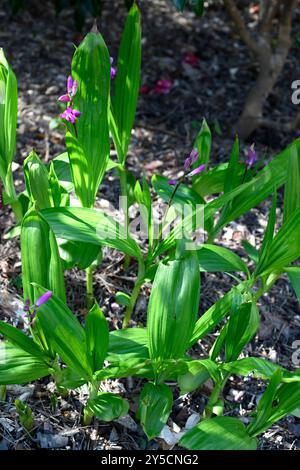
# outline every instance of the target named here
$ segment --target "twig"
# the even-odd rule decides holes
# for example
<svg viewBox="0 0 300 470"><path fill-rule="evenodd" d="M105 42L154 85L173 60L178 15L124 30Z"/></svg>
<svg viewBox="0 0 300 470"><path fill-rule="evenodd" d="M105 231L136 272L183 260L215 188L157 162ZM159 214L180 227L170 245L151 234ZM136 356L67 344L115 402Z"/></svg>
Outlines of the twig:
<svg viewBox="0 0 300 470"><path fill-rule="evenodd" d="M233 21L238 31L241 38L253 53L256 55L260 52L260 48L258 44L250 34L245 22L234 0L223 0L226 9L229 15Z"/></svg>

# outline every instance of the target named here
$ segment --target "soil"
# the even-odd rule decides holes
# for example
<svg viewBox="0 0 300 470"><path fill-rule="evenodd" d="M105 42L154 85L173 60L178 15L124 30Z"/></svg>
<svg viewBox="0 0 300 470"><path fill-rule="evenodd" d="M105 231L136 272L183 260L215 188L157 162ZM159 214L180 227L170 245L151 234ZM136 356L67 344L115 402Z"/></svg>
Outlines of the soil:
<svg viewBox="0 0 300 470"><path fill-rule="evenodd" d="M232 142L233 123L241 110L246 93L255 81L256 67L246 49L232 30L220 2L209 2L209 7L201 21L191 12L177 13L168 0L140 1L143 20L143 51L142 84L153 90L158 80L172 80L171 92L162 96L152 91L140 95L137 117L128 156L128 167L137 177L144 173L149 178L155 173L176 177L200 127L202 118L206 118L213 132L212 165L227 160ZM17 188L21 191L24 186L21 169L24 159L33 148L46 162L65 150L63 132L54 125L59 112L57 97L64 92L74 46L91 27L93 18L87 17L82 33L75 30L72 10L66 9L56 18L51 1L30 1L27 9L12 16L8 13L7 2L0 0L0 42L18 78L19 90L19 110L17 148L14 171ZM34 449L42 447L73 449L147 449L166 448L166 443L159 439L148 442L139 424L131 419L106 424L96 420L91 426L83 427L81 421L82 404L85 398L84 391L71 392L68 398L59 397L54 401L54 384L47 379L30 385L8 387L6 403L1 402L0 427L0 449ZM296 297L286 278L282 277L260 302L261 324L258 335L245 352L277 362L291 370L295 367L292 362L293 342L299 338L300 310ZM19 314L22 308L22 287L19 239L5 240L1 236L15 225L9 208L0 209L0 318L19 326ZM107 316L111 329L120 328L124 310L116 304L114 296L118 290L130 292L137 271L134 264L124 273L121 253L104 248L103 263L97 268L94 278L95 297ZM268 200L223 230L218 242L245 257L240 240L246 239L259 248L271 204ZM269 119L288 121L298 108L291 103L291 82L300 77L299 47L295 45L291 49L285 68L265 107ZM246 422L266 386L263 382L250 378L231 377L224 394L227 413L241 417ZM290 416L275 425L259 438L259 449L300 449L300 419ZM98 25L112 56L116 57L126 13L122 0L104 3L103 15ZM259 158L268 160L297 136L297 132L285 133L259 129L251 138L251 142L241 144L245 155L249 144L255 142ZM175 431L181 429L190 415L202 411L208 398L204 389L180 398L174 385L175 406L168 424ZM231 287L233 281L227 274L212 274L202 275L201 314ZM84 310L85 276L79 269L66 272L68 305L80 319ZM108 389L117 391L131 400L130 417L134 418L142 380L113 380L107 384ZM26 399L32 408L35 422L34 431L29 435L20 425L14 405L15 398ZM100 187L97 204L109 199L117 208L119 186L117 176L110 172ZM145 323L149 288L146 284L138 301L133 324ZM206 354L216 335L211 334L190 352L197 359ZM193 66L185 62L186 54L194 54L198 59Z"/></svg>

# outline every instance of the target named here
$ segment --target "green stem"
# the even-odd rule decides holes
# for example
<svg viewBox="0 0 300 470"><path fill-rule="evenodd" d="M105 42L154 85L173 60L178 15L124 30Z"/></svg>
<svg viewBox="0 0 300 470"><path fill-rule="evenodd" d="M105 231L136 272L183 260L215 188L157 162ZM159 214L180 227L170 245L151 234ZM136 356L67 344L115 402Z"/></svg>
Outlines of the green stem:
<svg viewBox="0 0 300 470"><path fill-rule="evenodd" d="M91 400L96 398L98 394L100 382L96 381L89 384L89 399L91 399ZM84 408L83 419L83 425L86 426L90 425L94 416L94 414L87 406Z"/></svg>
<svg viewBox="0 0 300 470"><path fill-rule="evenodd" d="M130 322L133 311L139 294L145 277L145 269L144 262L140 260L139 264L138 275L130 298L130 302L127 308L126 309L122 327L123 329L128 327Z"/></svg>
<svg viewBox="0 0 300 470"><path fill-rule="evenodd" d="M0 388L0 402L5 402L6 400L6 385L1 385Z"/></svg>
<svg viewBox="0 0 300 470"><path fill-rule="evenodd" d="M87 309L88 307L89 311L93 304L93 270L92 266L88 266L90 267L86 268L86 299Z"/></svg>
<svg viewBox="0 0 300 470"><path fill-rule="evenodd" d="M230 373L226 372L223 377L223 380L216 384L213 390L207 405L205 409L203 417L206 419L211 417L213 409L213 408L219 399L220 396L223 390L230 375Z"/></svg>
<svg viewBox="0 0 300 470"><path fill-rule="evenodd" d="M127 176L126 169L123 167L119 167L120 188L121 192L121 196L126 199L126 204L124 208L123 206L124 218L124 222L126 233L126 237L128 234L128 226L129 222L128 205L127 184ZM124 270L128 269L130 263L130 259L129 255L125 255L124 264Z"/></svg>

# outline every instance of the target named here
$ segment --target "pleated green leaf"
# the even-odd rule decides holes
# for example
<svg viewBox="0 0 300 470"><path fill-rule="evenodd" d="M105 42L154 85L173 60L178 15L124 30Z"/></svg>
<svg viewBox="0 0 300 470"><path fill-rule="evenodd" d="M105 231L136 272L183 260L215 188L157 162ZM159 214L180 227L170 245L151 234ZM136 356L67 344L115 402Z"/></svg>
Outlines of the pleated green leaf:
<svg viewBox="0 0 300 470"><path fill-rule="evenodd" d="M286 267L285 271L288 275L290 281L294 289L298 299L298 300L300 304L300 266L295 266L287 268Z"/></svg>
<svg viewBox="0 0 300 470"><path fill-rule="evenodd" d="M6 59L2 48L0 48L0 130L0 177L3 181L4 187L8 197L14 199L15 193L12 176L12 162L14 157L16 145L17 108L18 104L18 98L17 81L15 75Z"/></svg>
<svg viewBox="0 0 300 470"><path fill-rule="evenodd" d="M85 242L97 245L102 244L116 249L130 256L140 259L142 256L141 251L137 243L131 238L126 236L125 232L121 225L112 218L97 210L84 208L67 208L62 207L47 209L42 211L43 215L48 222L57 238L73 241Z"/></svg>
<svg viewBox="0 0 300 470"><path fill-rule="evenodd" d="M162 429L166 423L171 412L173 400L172 392L168 386L164 384L155 384L150 382L145 384L140 394L139 413L140 421L144 431L148 438L151 439L159 435Z"/></svg>
<svg viewBox="0 0 300 470"><path fill-rule="evenodd" d="M54 295L38 309L37 319L47 339L56 353L61 357L65 364L75 371L82 378L90 379L92 375L92 369L88 360L86 345L86 335L84 330L75 316L66 305L57 297ZM38 296L42 295L46 291L43 287L35 285Z"/></svg>
<svg viewBox="0 0 300 470"><path fill-rule="evenodd" d="M123 362L125 363L129 360L133 359L137 359L141 361L145 360L149 358L148 343L148 339L147 332L146 328L129 328L127 329L117 330L109 332L109 345L107 361L112 362Z"/></svg>
<svg viewBox="0 0 300 470"><path fill-rule="evenodd" d="M246 290L247 286L247 282L243 282L233 288L219 300L208 309L197 321L194 327L193 333L190 342L190 346L205 336L215 328L218 324L229 312L231 308L234 297L238 294L242 294Z"/></svg>
<svg viewBox="0 0 300 470"><path fill-rule="evenodd" d="M108 324L106 319L102 311L96 302L89 312L86 318L85 325L87 356L91 367L94 373L98 370L102 369L105 358L107 353L109 341L109 333Z"/></svg>
<svg viewBox="0 0 300 470"><path fill-rule="evenodd" d="M300 206L290 216L284 223L269 246L268 253L263 262L256 271L256 275L262 275L269 272L275 271L281 271L286 266L300 257Z"/></svg>
<svg viewBox="0 0 300 470"><path fill-rule="evenodd" d="M122 37L119 52L117 66L117 73L115 81L115 93L113 103L113 111L115 123L120 141L120 145L116 144L119 162L124 164L131 136L131 131L134 123L140 84L141 54L141 21L139 7L134 3L129 12ZM112 132L113 137L116 133ZM121 156L120 153L120 146L121 148Z"/></svg>
<svg viewBox="0 0 300 470"><path fill-rule="evenodd" d="M260 319L258 310L255 302L248 302L240 305L238 308L233 310L230 316L225 341L225 354L226 362L228 362L236 360L243 349L251 340L254 336L258 329Z"/></svg>
<svg viewBox="0 0 300 470"><path fill-rule="evenodd" d="M72 64L72 78L78 81L78 90L74 100L74 107L81 112L76 124L77 131L67 132L66 143L69 156L73 181L77 196L83 206L92 208L100 184L105 172L110 152L108 118L108 113L110 86L110 61L108 51L102 36L97 32L89 32L74 53Z"/></svg>
<svg viewBox="0 0 300 470"><path fill-rule="evenodd" d="M42 215L36 211L34 207L28 211L23 220L21 230L21 247L22 269L22 278L24 298L25 300L29 299L32 305L37 298L35 288L31 283L35 282L54 292L54 294L65 301L65 293L64 280L61 262L55 237L49 225Z"/></svg>
<svg viewBox="0 0 300 470"><path fill-rule="evenodd" d="M181 446L190 450L256 450L257 446L256 439L249 436L243 423L236 418L222 416L205 420L193 428L184 435L179 442Z"/></svg>
<svg viewBox="0 0 300 470"><path fill-rule="evenodd" d="M41 378L51 374L52 371L48 364L44 361L18 347L7 342L0 342L0 385L21 384L27 383Z"/></svg>
<svg viewBox="0 0 300 470"><path fill-rule="evenodd" d="M94 399L89 399L87 403L87 410L92 412L99 420L107 422L112 421L112 420L126 415L129 409L129 405L127 401L116 395L111 393L107 393L103 392L98 394L98 396Z"/></svg>
<svg viewBox="0 0 300 470"><path fill-rule="evenodd" d="M226 248L210 244L206 244L197 250L198 261L199 260L200 271L207 272L248 272L248 268L242 259L232 251Z"/></svg>
<svg viewBox="0 0 300 470"><path fill-rule="evenodd" d="M217 364L209 359L203 360L196 360L188 361L187 364L188 370L185 374L178 376L178 384L180 388L181 395L192 392L198 388L207 381L211 377L217 383L220 379L220 375L219 370Z"/></svg>
<svg viewBox="0 0 300 470"><path fill-rule="evenodd" d="M284 223L288 218L300 205L300 165L299 150L295 145L291 151L289 157L287 168L287 177L285 185L284 196L284 202L283 217Z"/></svg>
<svg viewBox="0 0 300 470"><path fill-rule="evenodd" d="M232 362L226 363L222 365L222 369L223 369L233 374L245 376L249 375L251 372L257 378L262 378L266 380L270 380L275 372L280 369L282 373L282 381L287 382L300 381L300 375L296 375L289 371L281 367L276 364L265 359L253 357L246 357Z"/></svg>
<svg viewBox="0 0 300 470"><path fill-rule="evenodd" d="M23 332L9 324L2 321L0 321L0 333L14 345L17 347L22 349L29 354L39 359L47 360L47 357L44 352L30 337L26 336Z"/></svg>
<svg viewBox="0 0 300 470"><path fill-rule="evenodd" d="M199 307L200 289L200 281L198 260L196 254L192 251L186 251L182 257L183 258L165 263L161 262L156 273L153 285L148 308L147 329L148 334L150 358L159 363L165 360L181 358L187 350L190 341Z"/></svg>
<svg viewBox="0 0 300 470"><path fill-rule="evenodd" d="M47 168L42 162L36 153L33 150L23 163L23 168L26 187L29 197L32 203L36 203L36 207L40 210L51 206L52 204L50 194L50 187Z"/></svg>
<svg viewBox="0 0 300 470"><path fill-rule="evenodd" d="M205 119L203 119L202 125L200 130L195 140L194 147L198 150L199 156L198 160L193 166L193 169L202 164L205 164L207 168L207 166L209 161L211 148L212 138L210 129ZM193 184L197 184L198 176L193 177Z"/></svg>

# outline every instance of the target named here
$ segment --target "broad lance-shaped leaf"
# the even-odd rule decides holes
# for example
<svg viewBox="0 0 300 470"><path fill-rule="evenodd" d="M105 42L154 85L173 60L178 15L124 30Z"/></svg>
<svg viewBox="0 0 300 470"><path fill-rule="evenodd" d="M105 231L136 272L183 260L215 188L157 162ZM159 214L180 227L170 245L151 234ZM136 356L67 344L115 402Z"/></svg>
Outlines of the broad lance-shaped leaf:
<svg viewBox="0 0 300 470"><path fill-rule="evenodd" d="M117 69L117 73L115 81L115 92L113 104L113 112L118 135L120 141L122 154L119 156L120 148L117 141L118 158L121 164L125 163L126 156L130 140L132 127L134 122L139 91L140 81L141 57L141 23L139 7L134 3L129 12L122 37L118 58ZM112 132L113 136L116 133Z"/></svg>
<svg viewBox="0 0 300 470"><path fill-rule="evenodd" d="M89 312L86 318L85 326L86 338L87 356L91 367L94 373L98 370L102 369L105 357L107 353L109 341L109 331L107 321L102 311L96 302Z"/></svg>
<svg viewBox="0 0 300 470"><path fill-rule="evenodd" d="M126 415L128 411L129 407L128 402L124 400L120 397L116 395L111 393L99 393L95 399L89 399L87 403L87 409L91 412L96 415L99 420L107 422L112 420Z"/></svg>
<svg viewBox="0 0 300 470"><path fill-rule="evenodd" d="M246 265L241 258L232 251L226 248L214 245L208 244L204 244L200 249L196 250L199 262L200 271L207 272L240 272L238 271L249 273L248 269Z"/></svg>
<svg viewBox="0 0 300 470"><path fill-rule="evenodd" d="M40 347L39 345L17 328L7 323L0 321L0 333L14 345L19 348L31 355L39 359L45 360L45 361L50 359L46 356L44 351Z"/></svg>
<svg viewBox="0 0 300 470"><path fill-rule="evenodd" d="M153 285L148 308L147 330L148 334L150 358L158 364L167 359L174 359L181 358L187 350L190 341L199 307L200 289L200 281L198 261L195 252L186 250L180 258L166 263L161 262L156 273Z"/></svg>
<svg viewBox="0 0 300 470"><path fill-rule="evenodd" d="M33 150L23 163L23 168L26 187L29 197L32 203L36 203L38 209L43 209L49 207L51 207L52 203L50 197L50 188L47 168L42 162L36 153Z"/></svg>
<svg viewBox="0 0 300 470"><path fill-rule="evenodd" d="M109 139L108 114L110 83L110 61L108 51L102 36L97 32L89 32L76 50L72 62L72 76L78 83L78 89L74 101L74 107L79 110L81 114L76 123L76 131L67 132L66 141L71 167L71 172L76 193L82 205L86 207L92 207L95 200L96 194L106 169L110 150Z"/></svg>
<svg viewBox="0 0 300 470"><path fill-rule="evenodd" d="M205 336L216 327L221 320L227 315L231 308L234 297L239 294L243 294L247 289L247 280L235 286L226 294L207 310L197 321L194 327L193 333L190 342L190 347L199 340Z"/></svg>
<svg viewBox="0 0 300 470"><path fill-rule="evenodd" d="M222 364L221 368L233 374L245 376L249 375L251 372L257 378L262 378L266 380L270 380L276 371L280 369L282 376L282 381L287 383L296 381L300 382L300 376L281 367L276 364L269 361L265 359L253 357L247 357L231 362Z"/></svg>
<svg viewBox="0 0 300 470"><path fill-rule="evenodd" d="M185 434L184 435L179 442L181 446L190 450L256 450L257 446L257 442L255 438L249 436L245 427L241 421L236 418L222 416L204 420Z"/></svg>
<svg viewBox="0 0 300 470"><path fill-rule="evenodd" d="M92 369L88 359L86 345L86 335L84 330L75 316L63 302L57 297L54 294L50 299L39 308L37 313L36 320L40 326L44 334L54 351L61 357L65 364L75 371L79 376L84 378L88 381L92 376ZM46 290L43 287L35 285L38 296L44 294Z"/></svg>
<svg viewBox="0 0 300 470"><path fill-rule="evenodd" d="M0 178L2 179L8 199L15 199L16 196L13 182L12 171L12 162L14 157L16 144L17 109L18 99L17 80L13 72L6 59L2 48L0 48Z"/></svg>
<svg viewBox="0 0 300 470"><path fill-rule="evenodd" d="M52 372L51 367L41 358L39 358L8 342L1 341L0 344L0 385L21 384L27 383L41 378L51 374Z"/></svg>
<svg viewBox="0 0 300 470"><path fill-rule="evenodd" d="M155 384L150 382L145 384L140 395L139 408L139 419L149 440L159 435L163 427L166 423L172 410L173 399L172 392L168 386L164 384Z"/></svg>
<svg viewBox="0 0 300 470"><path fill-rule="evenodd" d="M65 292L63 272L61 262L55 237L49 225L42 215L36 211L34 207L28 211L23 220L21 231L21 247L22 269L22 278L24 298L25 300L29 299L32 305L37 297L35 287L30 283L34 282L44 286L47 290L51 290L58 297L65 301Z"/></svg>
<svg viewBox="0 0 300 470"><path fill-rule="evenodd" d="M73 241L85 242L97 245L102 244L116 249L122 252L138 259L142 257L141 251L137 243L131 237L127 237L125 231L120 224L113 219L102 212L93 209L81 208L61 208L46 209L41 212L48 222L57 238Z"/></svg>

